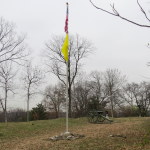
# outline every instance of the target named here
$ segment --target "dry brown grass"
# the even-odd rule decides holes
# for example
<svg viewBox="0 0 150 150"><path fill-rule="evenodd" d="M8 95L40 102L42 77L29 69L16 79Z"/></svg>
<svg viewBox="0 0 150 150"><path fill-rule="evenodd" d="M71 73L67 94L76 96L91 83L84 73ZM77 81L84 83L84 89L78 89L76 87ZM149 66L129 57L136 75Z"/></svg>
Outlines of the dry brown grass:
<svg viewBox="0 0 150 150"><path fill-rule="evenodd" d="M146 130L144 124L150 121L150 118L132 118L130 119L117 119L115 123L109 124L95 124L85 123L85 125L72 127L70 130L73 133L84 134L85 136L84 138L75 140L73 141L56 141L54 142L47 139L51 136L57 135L61 133L61 129L50 131L47 133L42 134L38 134L32 137L18 138L7 140L2 140L0 143L0 150L150 150L150 144L147 140L147 138L150 138L150 130L149 128L149 135L147 129ZM128 137L127 138L117 137L110 137L110 135L115 135L118 134Z"/></svg>

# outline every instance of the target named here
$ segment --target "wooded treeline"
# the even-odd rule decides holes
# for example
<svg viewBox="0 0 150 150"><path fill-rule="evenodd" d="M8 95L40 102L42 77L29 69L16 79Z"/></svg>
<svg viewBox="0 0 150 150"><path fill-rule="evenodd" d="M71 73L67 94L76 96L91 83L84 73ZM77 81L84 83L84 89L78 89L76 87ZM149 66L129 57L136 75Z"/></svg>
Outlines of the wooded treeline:
<svg viewBox="0 0 150 150"><path fill-rule="evenodd" d="M77 117L86 116L88 111L93 110L99 110L108 111L110 116L120 117L122 116L126 117L127 116L147 116L149 111L150 101L150 83L146 82L136 83L128 83L125 76L120 73L117 69L107 69L106 71L102 72L95 71L91 73L91 74L87 76L82 74L83 75L80 74L77 80L74 84L72 88L72 115L73 117ZM55 112L57 118L58 116L59 118L59 113L63 112L65 109L65 92L63 91L63 87L58 84L59 85L57 85L53 87L48 86L45 90L45 95L43 100L42 103L48 111Z"/></svg>
<svg viewBox="0 0 150 150"><path fill-rule="evenodd" d="M71 102L72 117L83 117L87 116L88 111L97 110L108 111L109 116L116 117L124 117L139 116L143 117L145 116L149 116L150 100L150 83L146 82L136 83L128 83L125 76L120 73L117 69L108 69L103 72L94 71L89 76L83 73L79 75L76 81L73 85L72 90L72 104ZM54 86L50 85L46 87L43 93L43 99L40 104L39 104L30 111L30 120L49 119L61 117L65 117L65 89L64 85L59 83ZM8 112L8 121L26 121L26 110L16 109ZM2 114L1 112L0 120L3 120Z"/></svg>

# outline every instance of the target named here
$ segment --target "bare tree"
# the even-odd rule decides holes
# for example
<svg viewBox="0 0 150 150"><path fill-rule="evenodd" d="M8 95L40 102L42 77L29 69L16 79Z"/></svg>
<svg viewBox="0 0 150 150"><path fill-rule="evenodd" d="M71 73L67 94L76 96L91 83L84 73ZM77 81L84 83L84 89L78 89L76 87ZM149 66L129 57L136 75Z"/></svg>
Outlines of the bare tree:
<svg viewBox="0 0 150 150"><path fill-rule="evenodd" d="M125 90L124 95L124 99L132 108L134 104L135 105L136 105L139 110L139 116L146 116L148 110L150 105L150 84L145 82L143 82L139 84L135 83L131 83L127 84Z"/></svg>
<svg viewBox="0 0 150 150"><path fill-rule="evenodd" d="M103 72L93 71L90 76L91 76L91 85L90 83L91 89L91 93L96 99L99 103L101 105L102 103L107 101L109 96L107 90L105 89L104 80L105 82L104 78L104 74Z"/></svg>
<svg viewBox="0 0 150 150"><path fill-rule="evenodd" d="M15 33L15 29L14 25L6 21L2 18L0 18L0 63L4 62L5 61L10 61L20 64L19 60L24 60L24 59L28 54L25 53L25 46L24 42L25 36L18 36L16 32Z"/></svg>
<svg viewBox="0 0 150 150"><path fill-rule="evenodd" d="M105 83L105 87L107 92L108 93L111 105L111 114L113 118L114 116L114 107L115 103L117 103L117 101L115 100L118 100L114 98L116 98L116 94L120 92L118 91L122 88L124 81L125 83L125 76L122 76L121 73L122 72L120 72L116 69L108 69L104 74Z"/></svg>
<svg viewBox="0 0 150 150"><path fill-rule="evenodd" d="M14 87L13 80L17 72L13 72L12 63L13 62L3 62L2 64L1 62L0 69L0 89L1 87L4 92L4 94L0 93L5 96L3 97L5 98L0 99L0 103L4 112L4 119L7 124L7 105L8 97L8 93L11 92L14 94Z"/></svg>
<svg viewBox="0 0 150 150"><path fill-rule="evenodd" d="M69 51L68 70L68 80L69 84L68 88L69 100L69 117L71 117L71 88L74 81L78 73L79 69L80 68L82 59L85 58L92 49L92 44L87 40L76 35L75 37L71 36L69 42ZM63 40L64 38L59 36L55 36L47 43L46 44L47 52L46 56L48 60L46 61L50 63L48 64L46 64L50 67L50 71L55 75L56 75L59 80L65 85L66 85L65 80L66 82L66 74L65 63L66 63L62 55L61 50L63 44Z"/></svg>
<svg viewBox="0 0 150 150"><path fill-rule="evenodd" d="M135 21L129 19L121 15L115 7L115 5L114 4L110 4L110 6L112 10L113 11L104 9L102 7L98 7L92 0L89 0L93 6L97 9L102 11L113 16L118 17L128 22L138 26L143 27L150 28L150 25L146 24L139 23ZM136 0L138 6L141 12L147 20L149 24L150 21L150 19L148 15L148 14L141 4L139 0Z"/></svg>
<svg viewBox="0 0 150 150"><path fill-rule="evenodd" d="M32 67L32 66L31 62L29 62L26 67L25 70L23 78L22 78L24 82L24 86L27 93L27 121L29 121L29 104L31 96L32 96L38 93L39 90L38 89L39 85L43 82L41 82L43 78L43 75L41 71L38 67Z"/></svg>
<svg viewBox="0 0 150 150"><path fill-rule="evenodd" d="M48 86L45 90L44 97L45 95L45 97L42 103L43 103L46 108L47 109L53 112L55 112L56 118L60 117L59 116L60 110L62 110L63 103L65 102L65 96L64 92L65 93L63 85L59 84L59 85L52 86Z"/></svg>
<svg viewBox="0 0 150 150"><path fill-rule="evenodd" d="M149 110L150 102L150 83L142 82L140 85L141 89L140 87L140 93L141 99L138 103L138 106L141 112L141 116L146 116L147 114L148 108Z"/></svg>
<svg viewBox="0 0 150 150"><path fill-rule="evenodd" d="M72 110L74 114L77 117L81 117L82 115L82 117L86 115L88 110L89 96L91 88L90 86L90 82L84 73L81 74L80 72L80 76L79 74L75 84L73 84L72 100Z"/></svg>
<svg viewBox="0 0 150 150"><path fill-rule="evenodd" d="M125 102L128 102L126 103L132 107L130 108L134 107L137 95L136 97L136 94L135 94L138 88L138 84L134 83L128 83L124 86L126 87L123 87L123 89L122 98L123 98Z"/></svg>

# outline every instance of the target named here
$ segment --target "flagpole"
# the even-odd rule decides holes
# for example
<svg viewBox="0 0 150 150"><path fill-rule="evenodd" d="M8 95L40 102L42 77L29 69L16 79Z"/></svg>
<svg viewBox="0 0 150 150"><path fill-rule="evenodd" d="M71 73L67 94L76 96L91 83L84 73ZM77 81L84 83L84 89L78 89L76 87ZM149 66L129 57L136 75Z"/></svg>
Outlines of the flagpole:
<svg viewBox="0 0 150 150"><path fill-rule="evenodd" d="M68 60L66 63L66 133L69 133L68 128Z"/></svg>
<svg viewBox="0 0 150 150"><path fill-rule="evenodd" d="M69 131L68 131L68 104L69 104L69 99L68 99L68 61L66 61L66 132L65 133L69 133ZM67 6L67 17L68 17L68 2L66 3L66 6ZM66 30L66 32L68 34L68 20L67 20L67 29L65 29ZM68 19L68 18L67 18ZM69 46L68 46L69 47ZM68 49L69 49L69 48ZM68 59L69 60L69 59Z"/></svg>

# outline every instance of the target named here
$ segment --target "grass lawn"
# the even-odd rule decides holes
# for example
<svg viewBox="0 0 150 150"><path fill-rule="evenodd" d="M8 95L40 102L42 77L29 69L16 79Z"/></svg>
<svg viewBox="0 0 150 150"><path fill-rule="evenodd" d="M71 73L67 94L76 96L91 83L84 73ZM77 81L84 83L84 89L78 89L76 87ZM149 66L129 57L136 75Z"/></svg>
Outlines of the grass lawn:
<svg viewBox="0 0 150 150"><path fill-rule="evenodd" d="M6 124L4 123L0 123L0 150L58 150L150 150L150 118L146 117L144 118L121 118L115 119L112 124L94 124L88 123L86 118L72 119L69 120L69 131L73 133L83 134L86 136L83 138L70 141L63 140L59 141L50 141L49 138L55 135L59 135L65 131L65 119L61 118L61 119L48 120L40 121L35 121L27 123L26 122L16 123L10 123ZM112 135L122 135L122 137L116 136L109 136Z"/></svg>

